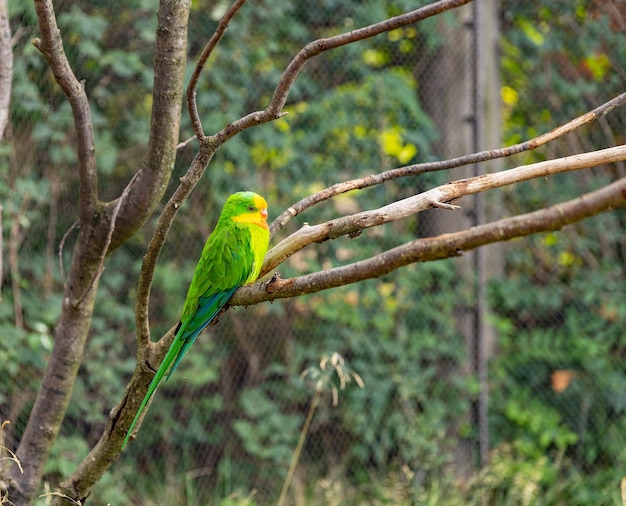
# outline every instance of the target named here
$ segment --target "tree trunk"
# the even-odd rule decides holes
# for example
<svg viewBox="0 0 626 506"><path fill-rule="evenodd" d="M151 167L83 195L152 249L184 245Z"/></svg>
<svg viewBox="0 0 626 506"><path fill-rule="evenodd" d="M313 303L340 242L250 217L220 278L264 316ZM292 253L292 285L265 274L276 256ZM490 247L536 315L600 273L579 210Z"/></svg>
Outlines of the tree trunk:
<svg viewBox="0 0 626 506"><path fill-rule="evenodd" d="M149 152L141 168L118 199L108 203L98 202L92 126L88 102L83 87L73 75L65 57L50 0L35 0L42 39L34 42L49 61L55 76L72 106L76 127L80 177L80 230L66 286L60 319L55 330L55 344L36 400L16 453L24 472L14 465L8 471L8 499L15 504L24 505L32 503L42 478L44 467L61 427L71 396L91 323L97 287L106 256L127 239L144 223L162 197L174 165L182 107L184 72L186 63L187 24L190 0L162 0L159 7L157 37L155 53L155 76ZM116 456L116 451L107 460L105 469L95 469L83 476L80 486L75 483L65 485L73 489L72 496L83 500Z"/></svg>
<svg viewBox="0 0 626 506"><path fill-rule="evenodd" d="M0 142L4 137L4 133L9 121L9 110L11 91L13 60L11 33L9 22L8 9L7 0L0 0Z"/></svg>

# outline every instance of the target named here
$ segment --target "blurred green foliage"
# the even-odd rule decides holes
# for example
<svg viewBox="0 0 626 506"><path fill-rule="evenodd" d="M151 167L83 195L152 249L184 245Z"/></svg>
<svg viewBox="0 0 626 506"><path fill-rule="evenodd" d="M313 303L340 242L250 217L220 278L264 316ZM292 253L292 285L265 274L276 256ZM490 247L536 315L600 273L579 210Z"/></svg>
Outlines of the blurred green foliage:
<svg viewBox="0 0 626 506"><path fill-rule="evenodd" d="M510 245L506 258L506 276L490 283L490 304L495 310L494 324L499 332L499 351L491 367L492 381L491 414L494 454L490 480L498 473L506 475L499 498L522 504L524 500L512 498L515 480L527 475L534 504L618 504L618 487L626 457L624 438L624 368L626 283L624 237L626 214L622 209L567 227L563 232L543 234ZM514 143L555 127L623 92L625 41L615 26L624 20L610 5L579 0L570 3L504 2L502 75L506 143ZM505 194L506 206L513 212L536 209L574 197L626 174L623 165L618 165L521 185ZM614 115L524 158L529 161L622 144L626 113L618 110ZM529 466L526 471L512 467L513 460Z"/></svg>
<svg viewBox="0 0 626 506"><path fill-rule="evenodd" d="M486 496L495 504L523 504L529 495L541 504L592 504L609 495L624 463L624 303L624 211L616 211L560 232L511 243L506 256L506 276L490 285L490 300L500 341L491 372L492 464L462 487L451 470L457 448L472 442L471 406L478 388L466 374L465 343L456 329L459 304L471 304L457 280L454 261L414 265L380 279L292 300L229 312L196 343L175 377L161 388L137 438L93 492L92 504L263 504L276 498L312 395L299 374L329 352L339 352L365 382L365 389L347 387L337 408L325 397L317 410L300 463L300 481L312 499L357 504L370 500L382 503L471 504ZM236 137L220 150L175 224L156 273L150 310L153 339L175 325L197 257L226 196L241 188L254 188L268 196L271 216L298 199L335 182L434 157L430 147L438 135L416 98L421 79L414 62L443 43L432 21L333 51L308 63L289 97L286 117ZM58 259L67 270L73 243L77 184L71 113L45 62L29 42L37 33L31 2L9 2L16 43L13 99L10 137L0 148L0 198L5 249L18 251L16 264L5 263L0 312L0 414L20 437L54 338L64 282ZM617 63L626 51L624 39L600 5L580 0L548 7L537 1L523 3L503 1L502 77L506 143L527 139L577 115L622 91ZM68 57L91 98L102 198L116 197L142 161L148 136L155 20L152 3L60 2L56 7ZM199 82L198 104L207 134L266 104L288 60L308 41L352 29L413 7L415 2L258 2L241 10ZM154 223L149 224L107 260L85 357L62 431L46 470L49 481L65 477L99 438L110 409L117 403L135 364L134 301L140 262ZM279 269L284 277L351 262L414 238L420 229L419 217L304 250ZM304 221L312 223L385 204L444 181L443 176L430 174L343 196L296 219L275 241ZM503 195L510 213L539 208L599 186L616 175L610 168L521 185ZM571 136L568 141L524 156L524 161L615 144L623 135L624 115L617 114L618 124L608 121ZM202 1L193 3L188 54L193 64L226 4ZM170 193L195 153L193 142L179 151ZM549 382L554 371L573 371L571 385L557 393ZM185 114L180 139L193 136Z"/></svg>

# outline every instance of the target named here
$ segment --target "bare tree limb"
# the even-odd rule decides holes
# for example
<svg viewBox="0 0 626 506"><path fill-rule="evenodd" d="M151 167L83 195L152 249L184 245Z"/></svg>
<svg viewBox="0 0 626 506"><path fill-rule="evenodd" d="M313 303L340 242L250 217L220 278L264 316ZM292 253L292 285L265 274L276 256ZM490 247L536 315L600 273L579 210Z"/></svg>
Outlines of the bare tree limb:
<svg viewBox="0 0 626 506"><path fill-rule="evenodd" d="M465 252L487 244L504 241L540 232L559 230L565 226L615 208L626 207L626 178L622 178L600 189L577 198L548 208L474 227L460 232L445 234L435 237L416 240L355 263L289 279L281 280L276 274L271 280L240 288L231 299L231 305L251 305L280 298L289 298L379 277L412 263L430 261L458 256Z"/></svg>
<svg viewBox="0 0 626 506"><path fill-rule="evenodd" d="M622 93L613 99L590 111L544 134L524 142L500 149L488 150L443 161L422 163L405 166L365 177L337 183L315 194L308 196L285 210L269 225L272 236L286 225L293 218L307 209L337 195L356 189L360 189L381 184L394 179L436 171L446 170L458 167L510 156L538 148L579 128L603 117L610 112L626 103L626 93Z"/></svg>
<svg viewBox="0 0 626 506"><path fill-rule="evenodd" d="M473 0L441 0L417 9L379 22L374 24L332 37L318 39L307 44L292 60L283 73L276 87L273 95L267 108L261 111L253 112L233 122L214 135L206 139L207 143L217 148L229 139L248 128L274 120L284 115L282 111L292 87L299 73L307 62L312 58L324 52L352 43L364 40L398 28L413 24L444 12L471 2Z"/></svg>
<svg viewBox="0 0 626 506"><path fill-rule="evenodd" d="M401 219L432 207L445 207L445 203L457 200L465 196L541 177L547 177L558 173L583 169L603 164L626 160L626 144L607 149L541 162L491 174L486 174L445 184L422 193L393 203L375 210L371 210L335 219L325 223L312 226L306 225L282 241L268 252L261 273L263 275L271 271L290 256L310 244L317 243L336 238L342 235L357 235L364 229Z"/></svg>
<svg viewBox="0 0 626 506"><path fill-rule="evenodd" d="M30 504L40 483L45 465L66 413L78 371L83 359L84 348L91 321L103 256L112 251L143 224L161 198L174 165L181 113L186 54L187 24L190 0L161 0L159 6L155 61L155 78L148 154L143 165L118 199L105 204L97 201L95 152L89 107L83 86L75 77L66 58L50 0L34 0L42 38L34 41L35 46L45 55L57 81L65 93L72 108L76 129L80 184L80 227L65 288L60 317L55 329L55 342L42 382L16 453L24 464L24 474L18 474L13 467L8 470L9 495L15 504ZM70 477L62 486L66 496L83 501L93 485L110 465L119 452L118 443L116 451L107 446L97 460L87 460L80 469L83 474Z"/></svg>
<svg viewBox="0 0 626 506"><path fill-rule="evenodd" d="M77 139L76 144L78 158L80 182L79 198L80 216L81 223L85 225L89 222L97 207L98 200L97 191L97 176L94 137L89 103L83 83L79 82L73 72L65 54L59 28L58 28L51 0L34 0L41 35L41 39L34 39L33 44L46 58L57 82L65 94L71 106L74 118Z"/></svg>
<svg viewBox="0 0 626 506"><path fill-rule="evenodd" d="M197 107L196 98L196 89L199 78L209 57L225 33L231 20L247 0L236 0L229 8L225 14L221 19L216 30L203 50L197 63L188 85L186 94L188 110L194 132L197 139L201 142L205 137Z"/></svg>
<svg viewBox="0 0 626 506"><path fill-rule="evenodd" d="M289 92L298 74L308 60L325 51L372 37L391 30L414 23L470 2L472 0L441 0L424 7L351 32L324 39L319 39L306 45L290 63L279 81L269 105L265 110L251 113L233 122L214 135L200 138L200 149L187 172L181 179L181 183L170 199L159 217L155 231L147 249L141 271L136 304L137 336L139 348L150 349L148 314L149 297L155 268L162 249L176 214L199 180L217 149L228 140L248 128L265 123L280 117ZM232 5L218 26L219 35L214 34L204 52L207 58L219 41L228 24L244 2L237 1ZM195 92L190 83L187 93L187 99L195 103ZM192 103L189 107L192 115L197 113L197 106ZM195 73L200 73L202 67L196 67ZM199 131L194 127L197 136Z"/></svg>
<svg viewBox="0 0 626 506"><path fill-rule="evenodd" d="M183 90L184 76L187 60L187 24L191 0L161 0L159 3L157 36L154 63L154 80L148 152L134 183L127 186L128 194L121 204L109 250L109 254L141 227L152 214L157 204L161 201L171 175L176 158L176 148L179 138L180 123L183 105ZM105 210L106 220L110 223L118 201L108 202ZM109 229L108 224L103 224L101 231L103 242Z"/></svg>

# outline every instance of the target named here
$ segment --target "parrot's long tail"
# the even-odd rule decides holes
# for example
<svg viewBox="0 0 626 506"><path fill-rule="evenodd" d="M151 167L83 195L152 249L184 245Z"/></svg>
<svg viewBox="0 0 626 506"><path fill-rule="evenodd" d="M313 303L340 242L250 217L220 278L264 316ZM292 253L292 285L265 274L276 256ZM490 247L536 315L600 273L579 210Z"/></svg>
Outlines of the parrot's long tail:
<svg viewBox="0 0 626 506"><path fill-rule="evenodd" d="M122 451L128 442L132 433L144 410L161 381L166 374L168 380L176 369L185 353L195 341L200 332L213 321L219 312L229 300L238 287L203 298L200 298L198 308L193 316L184 322L179 323L174 340L149 386L147 392L127 433L121 448Z"/></svg>

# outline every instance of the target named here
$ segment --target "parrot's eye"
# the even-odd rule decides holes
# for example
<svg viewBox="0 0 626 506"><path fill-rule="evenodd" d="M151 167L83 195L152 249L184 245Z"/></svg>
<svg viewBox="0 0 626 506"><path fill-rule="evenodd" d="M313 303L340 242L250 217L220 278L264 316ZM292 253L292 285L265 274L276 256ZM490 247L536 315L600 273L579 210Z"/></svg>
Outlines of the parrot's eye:
<svg viewBox="0 0 626 506"><path fill-rule="evenodd" d="M248 209L248 211L252 212L255 211L255 207L253 206L249 206Z"/></svg>

